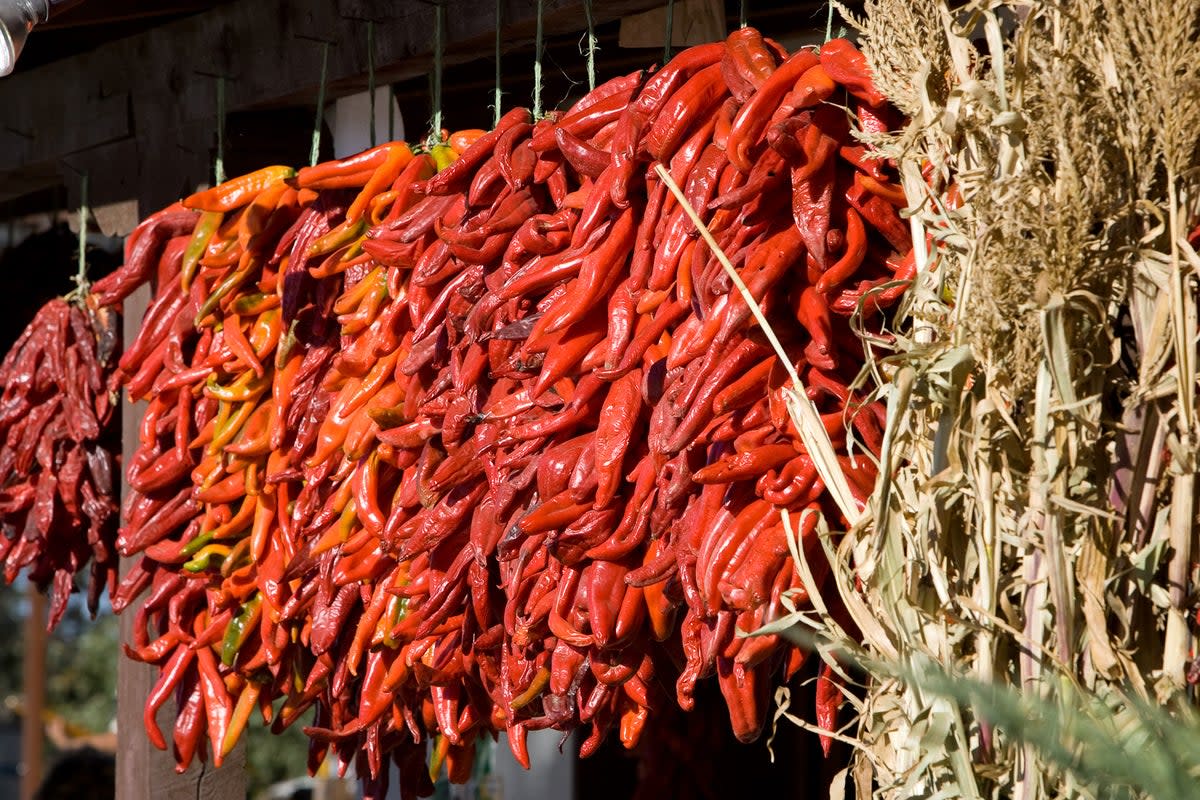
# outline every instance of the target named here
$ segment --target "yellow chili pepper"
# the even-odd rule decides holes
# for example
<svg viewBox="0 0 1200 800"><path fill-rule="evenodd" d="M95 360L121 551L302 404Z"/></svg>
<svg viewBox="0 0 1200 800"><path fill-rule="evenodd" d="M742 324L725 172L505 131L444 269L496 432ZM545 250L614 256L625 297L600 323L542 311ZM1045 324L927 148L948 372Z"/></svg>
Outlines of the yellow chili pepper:
<svg viewBox="0 0 1200 800"><path fill-rule="evenodd" d="M452 147L447 144L435 144L430 150L430 154L435 161L436 167L439 172L452 164L459 157Z"/></svg>
<svg viewBox="0 0 1200 800"><path fill-rule="evenodd" d="M267 376L257 376L253 371L247 371L231 384L227 386L222 386L218 383L215 375L210 375L203 390L206 395L216 399L231 402L245 402L255 400L271 386L271 379Z"/></svg>

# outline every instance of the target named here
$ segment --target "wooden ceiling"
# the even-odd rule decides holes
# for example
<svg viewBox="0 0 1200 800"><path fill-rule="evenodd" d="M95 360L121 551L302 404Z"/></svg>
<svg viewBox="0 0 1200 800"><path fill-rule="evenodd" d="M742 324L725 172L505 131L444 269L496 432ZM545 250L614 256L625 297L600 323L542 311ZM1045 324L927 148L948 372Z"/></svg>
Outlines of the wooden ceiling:
<svg viewBox="0 0 1200 800"><path fill-rule="evenodd" d="M189 15L205 11L222 4L211 0L72 0L56 7L49 21L37 26L30 35L15 71L24 71L101 46L110 41L143 32L153 27Z"/></svg>
<svg viewBox="0 0 1200 800"><path fill-rule="evenodd" d="M432 60L434 9L428 0L80 0L32 32L14 74L0 80L0 220L10 204L28 205L28 198L41 191L66 186L66 204L73 205L80 172L89 172L93 206L136 199L144 214L165 204L209 177L215 145L217 74L226 76L226 114L295 114L309 120L322 80L322 39L337 43L328 50L326 101L365 90L367 83L366 20L375 20L374 60L376 85L392 84L405 119L422 126L429 115L429 76ZM583 86L580 34L585 16L583 0L445 0L446 6L444 108L454 110L455 125L486 126L490 121L496 2L501 4L505 106L527 101L531 94L536 7L545 5L545 92L553 106ZM660 48L621 48L619 29L625 17L662 6L665 0L593 0L592 8L601 45L598 67L602 77L635 69L660 59ZM824 0L745 0L751 23L796 47L790 37L819 35L825 28L829 8ZM728 26L736 24L742 0L720 0ZM862 0L845 0L849 7L861 7Z"/></svg>

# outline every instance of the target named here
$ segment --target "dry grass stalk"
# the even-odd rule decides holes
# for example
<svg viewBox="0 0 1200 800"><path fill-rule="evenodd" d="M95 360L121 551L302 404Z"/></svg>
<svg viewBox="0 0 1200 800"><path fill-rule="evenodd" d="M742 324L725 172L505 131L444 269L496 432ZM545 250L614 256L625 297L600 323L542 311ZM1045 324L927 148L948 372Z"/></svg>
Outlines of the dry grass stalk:
<svg viewBox="0 0 1200 800"><path fill-rule="evenodd" d="M859 748L852 771L860 798L1176 796L1144 770L1110 771L1076 752L1081 745L1124 761L1097 730L1124 738L1147 730L1141 704L1181 701L1193 642L1187 623L1196 530L1197 409L1196 284L1200 260L1186 238L1200 211L1200 0L986 0L867 0L863 19L853 19L880 86L914 122L899 135L874 142L899 163L908 196L920 275L896 323L897 348L885 361L879 394L890 406L882 472L868 517L827 547L844 600L876 669L851 733ZM825 656L852 643L819 605L788 620L813 633ZM1041 730L1021 726L1017 709L1050 708ZM984 690L946 689L931 664ZM1018 690L1016 705L985 687ZM952 184L963 201L950 202Z"/></svg>

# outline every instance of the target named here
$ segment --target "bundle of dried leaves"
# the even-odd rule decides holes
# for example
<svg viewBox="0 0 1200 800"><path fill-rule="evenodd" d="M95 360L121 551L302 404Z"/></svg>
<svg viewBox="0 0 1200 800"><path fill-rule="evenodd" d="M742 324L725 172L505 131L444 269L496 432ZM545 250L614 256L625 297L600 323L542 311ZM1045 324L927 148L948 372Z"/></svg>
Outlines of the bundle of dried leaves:
<svg viewBox="0 0 1200 800"><path fill-rule="evenodd" d="M1188 231L1200 215L1200 3L1195 0L1061 0L1057 2L867 0L863 18L852 18L880 86L913 121L903 135L875 142L901 165L921 275L895 325L897 339L876 375L891 415L880 480L868 513L852 532L827 538L841 597L862 634L851 638L829 614L798 614L788 619L832 661L860 658L870 676L844 735L858 745L852 770L859 798L1187 796L1200 769L1200 755L1182 746L1197 736L1164 737L1148 707L1172 704L1183 715L1193 644L1189 623L1195 603L1197 426L1197 255Z"/></svg>

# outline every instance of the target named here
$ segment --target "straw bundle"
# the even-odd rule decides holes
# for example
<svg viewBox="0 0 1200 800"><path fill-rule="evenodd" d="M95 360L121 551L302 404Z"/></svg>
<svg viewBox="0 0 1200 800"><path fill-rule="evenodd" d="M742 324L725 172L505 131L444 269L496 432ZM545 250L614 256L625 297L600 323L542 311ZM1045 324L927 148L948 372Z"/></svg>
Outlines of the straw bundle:
<svg viewBox="0 0 1200 800"><path fill-rule="evenodd" d="M913 121L901 135L874 143L898 162L908 195L920 277L895 322L896 339L874 376L890 408L881 475L868 515L850 533L826 538L842 598L862 637L851 636L827 613L795 614L793 634L814 642L831 664L859 660L871 675L845 736L857 746L851 771L858 797L1191 797L1200 768L1200 736L1186 695L1192 654L1197 448L1197 255L1189 235L1200 200L1200 4L1194 0L1081 0L1050 2L866 0L864 18L852 18L881 87Z"/></svg>

